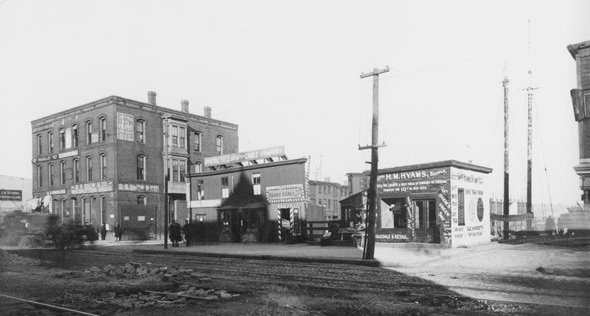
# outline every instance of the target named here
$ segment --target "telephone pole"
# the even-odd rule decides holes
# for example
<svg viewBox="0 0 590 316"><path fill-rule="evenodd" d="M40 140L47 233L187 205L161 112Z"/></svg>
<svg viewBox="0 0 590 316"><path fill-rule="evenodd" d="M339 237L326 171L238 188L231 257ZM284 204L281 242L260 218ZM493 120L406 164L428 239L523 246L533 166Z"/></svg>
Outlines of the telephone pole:
<svg viewBox="0 0 590 316"><path fill-rule="evenodd" d="M365 243L363 253L363 259L374 259L375 237L375 221L376 199L376 185L378 165L378 148L386 146L384 145L386 144L378 145L378 126L379 116L378 97L379 75L389 71L389 66L384 69L380 69L374 68L372 73L362 74L361 73L360 78L373 77L373 91L372 140L371 145L362 147L359 144L359 150L371 149L371 164L370 179L368 195L368 212L365 239Z"/></svg>
<svg viewBox="0 0 590 316"><path fill-rule="evenodd" d="M532 111L533 95L533 90L538 89L531 87L531 82L529 82L529 86L526 88L528 99L528 133L527 137L528 141L527 152L527 192L526 211L527 215L526 222L526 230L529 231L532 229L532 218L533 214L532 209L532 148L533 134L532 130L533 126L533 115ZM532 71L528 70L529 78L532 78Z"/></svg>
<svg viewBox="0 0 590 316"><path fill-rule="evenodd" d="M503 210L504 219L503 228L503 236L504 240L509 240L509 219L509 207L510 203L509 190L509 119L508 92L508 85L509 81L506 75L502 83L504 94L504 187Z"/></svg>

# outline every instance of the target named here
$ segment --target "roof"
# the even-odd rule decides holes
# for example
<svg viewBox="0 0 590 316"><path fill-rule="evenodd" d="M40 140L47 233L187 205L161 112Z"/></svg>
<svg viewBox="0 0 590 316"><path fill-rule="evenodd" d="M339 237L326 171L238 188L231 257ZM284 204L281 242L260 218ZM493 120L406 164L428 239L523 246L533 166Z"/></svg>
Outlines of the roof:
<svg viewBox="0 0 590 316"><path fill-rule="evenodd" d="M418 164L402 166L378 170L378 174L383 174L415 170L424 169L440 168L447 167L452 167L484 173L491 173L493 169L491 168L481 166L462 162L454 160L447 160L443 161L428 163ZM363 173L366 175L370 173L369 171Z"/></svg>
<svg viewBox="0 0 590 316"><path fill-rule="evenodd" d="M194 173L186 174L186 177L199 177L217 175L222 174L239 172L243 171L260 169L278 166L294 164L301 164L307 162L307 158L297 158L299 159L294 159L282 161L272 162L262 164L243 166L239 166L223 169L212 171L206 171L198 173Z"/></svg>
<svg viewBox="0 0 590 316"><path fill-rule="evenodd" d="M590 41L579 42L581 43L572 44L568 45L567 48L570 53L575 60L577 54L580 49L582 49L590 47Z"/></svg>
<svg viewBox="0 0 590 316"><path fill-rule="evenodd" d="M237 129L238 125L231 123L210 118L203 116L185 112L143 102L112 95L107 97L103 98L78 106L61 111L38 119L31 121L32 125L48 119L51 119L65 116L77 111L81 112L85 109L91 107L98 107L112 104L123 105L136 105L141 106L141 108L147 109L160 114L165 114L170 117L177 119L186 119L190 118L194 120L202 121L206 120L206 121L226 128Z"/></svg>

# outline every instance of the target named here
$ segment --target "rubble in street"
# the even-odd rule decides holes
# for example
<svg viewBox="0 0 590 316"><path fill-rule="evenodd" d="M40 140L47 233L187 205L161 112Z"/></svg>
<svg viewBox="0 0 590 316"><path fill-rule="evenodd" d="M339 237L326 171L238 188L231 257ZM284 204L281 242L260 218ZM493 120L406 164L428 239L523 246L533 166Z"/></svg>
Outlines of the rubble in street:
<svg viewBox="0 0 590 316"><path fill-rule="evenodd" d="M41 261L37 259L29 258L10 253L1 249L0 250L0 266L21 265L40 265Z"/></svg>

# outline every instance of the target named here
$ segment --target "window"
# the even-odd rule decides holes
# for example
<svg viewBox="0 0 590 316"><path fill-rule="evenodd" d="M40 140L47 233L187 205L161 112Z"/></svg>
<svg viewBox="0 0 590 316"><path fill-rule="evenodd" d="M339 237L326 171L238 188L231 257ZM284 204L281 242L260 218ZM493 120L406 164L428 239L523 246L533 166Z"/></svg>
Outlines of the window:
<svg viewBox="0 0 590 316"><path fill-rule="evenodd" d="M102 142L106 141L106 119L105 117L101 117L99 120L100 137L100 141Z"/></svg>
<svg viewBox="0 0 590 316"><path fill-rule="evenodd" d="M222 177L221 180L222 194L222 198L228 198L229 196L229 184L228 177Z"/></svg>
<svg viewBox="0 0 590 316"><path fill-rule="evenodd" d="M179 142L178 146L182 148L186 148L186 128L184 127L179 127Z"/></svg>
<svg viewBox="0 0 590 316"><path fill-rule="evenodd" d="M72 212L71 216L72 220L74 223L78 223L76 216L77 199L75 198L71 198L71 202Z"/></svg>
<svg viewBox="0 0 590 316"><path fill-rule="evenodd" d="M136 140L141 143L145 143L145 121L143 120L137 120L136 123Z"/></svg>
<svg viewBox="0 0 590 316"><path fill-rule="evenodd" d="M54 184L54 179L53 181L54 173L54 169L52 164L49 164L48 169L49 175L48 173L49 181L49 186L53 186Z"/></svg>
<svg viewBox="0 0 590 316"><path fill-rule="evenodd" d="M171 141L171 145L174 146L178 146L178 126L172 126L171 131L172 136Z"/></svg>
<svg viewBox="0 0 590 316"><path fill-rule="evenodd" d="M145 170L146 166L146 158L144 155L140 155L138 156L137 157L137 180L145 180L146 178Z"/></svg>
<svg viewBox="0 0 590 316"><path fill-rule="evenodd" d="M141 195L137 197L137 204L140 205L146 205L147 203L147 198L148 197Z"/></svg>
<svg viewBox="0 0 590 316"><path fill-rule="evenodd" d="M63 220L65 213L66 200L62 198L60 208L61 214L60 212L60 217L63 223Z"/></svg>
<svg viewBox="0 0 590 316"><path fill-rule="evenodd" d="M217 136L216 143L216 148L218 156L223 154L223 136Z"/></svg>
<svg viewBox="0 0 590 316"><path fill-rule="evenodd" d="M196 132L195 135L195 149L193 150L200 152L201 150L202 136L201 132Z"/></svg>
<svg viewBox="0 0 590 316"><path fill-rule="evenodd" d="M73 125L72 128L72 147L74 148L78 147L78 127L77 125Z"/></svg>
<svg viewBox="0 0 590 316"><path fill-rule="evenodd" d="M49 151L49 153L53 153L54 148L53 133L54 132L48 132Z"/></svg>
<svg viewBox="0 0 590 316"><path fill-rule="evenodd" d="M65 170L66 170L65 166L65 162L63 161L61 161L60 164L60 184L63 185L65 184L65 177L66 179Z"/></svg>
<svg viewBox="0 0 590 316"><path fill-rule="evenodd" d="M179 170L178 160L174 159L171 160L172 170L172 181L176 181L175 182L179 181L178 168Z"/></svg>
<svg viewBox="0 0 590 316"><path fill-rule="evenodd" d="M80 172L79 161L78 159L74 159L73 161L73 165L74 181L75 183L79 183L79 174Z"/></svg>
<svg viewBox="0 0 590 316"><path fill-rule="evenodd" d="M194 171L195 173L199 173L202 172L202 163L200 162L196 162L194 165Z"/></svg>
<svg viewBox="0 0 590 316"><path fill-rule="evenodd" d="M87 158L86 156L86 177L88 182L92 181L92 159L89 155Z"/></svg>
<svg viewBox="0 0 590 316"><path fill-rule="evenodd" d="M86 122L86 144L91 144L92 142L92 123L90 122Z"/></svg>
<svg viewBox="0 0 590 316"><path fill-rule="evenodd" d="M179 169L180 175L180 181L183 182L185 181L185 175L187 171L186 168L186 161L184 160L180 160L179 163L180 171Z"/></svg>
<svg viewBox="0 0 590 316"><path fill-rule="evenodd" d="M42 187L43 186L42 171L43 173L42 167L43 166L39 165L37 167L37 181L38 187Z"/></svg>
<svg viewBox="0 0 590 316"><path fill-rule="evenodd" d="M460 226L464 226L465 224L465 204L464 193L464 189L460 188L458 190L458 225Z"/></svg>
<svg viewBox="0 0 590 316"><path fill-rule="evenodd" d="M42 138L41 134L38 134L37 137L37 155L41 155L42 153Z"/></svg>
<svg viewBox="0 0 590 316"><path fill-rule="evenodd" d="M205 193L204 190L204 181L202 180L197 180L197 199L200 200L204 200Z"/></svg>
<svg viewBox="0 0 590 316"><path fill-rule="evenodd" d="M107 161L106 156L105 154L101 154L100 157L100 179L103 180L107 178L106 172L107 166Z"/></svg>
<svg viewBox="0 0 590 316"><path fill-rule="evenodd" d="M261 194L261 190L260 185L261 181L260 174L253 174L252 177L252 181L254 193L255 195L259 195Z"/></svg>

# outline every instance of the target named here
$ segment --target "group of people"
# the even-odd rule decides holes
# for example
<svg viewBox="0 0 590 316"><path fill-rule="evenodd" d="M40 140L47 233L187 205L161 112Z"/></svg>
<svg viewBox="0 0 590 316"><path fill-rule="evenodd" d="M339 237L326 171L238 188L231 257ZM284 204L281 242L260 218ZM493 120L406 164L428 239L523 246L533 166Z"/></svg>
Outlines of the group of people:
<svg viewBox="0 0 590 316"><path fill-rule="evenodd" d="M120 241L122 237L123 231L119 224L117 224L114 229L115 239L115 241ZM107 229L106 224L103 224L100 231L100 236L101 240L105 240L106 239Z"/></svg>
<svg viewBox="0 0 590 316"><path fill-rule="evenodd" d="M179 247L180 242L184 240L186 246L190 246L193 234L193 230L190 228L192 227L188 220L186 220L185 225L181 227L175 220L169 226L169 237L173 247Z"/></svg>

